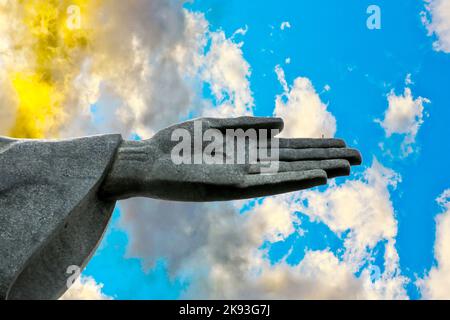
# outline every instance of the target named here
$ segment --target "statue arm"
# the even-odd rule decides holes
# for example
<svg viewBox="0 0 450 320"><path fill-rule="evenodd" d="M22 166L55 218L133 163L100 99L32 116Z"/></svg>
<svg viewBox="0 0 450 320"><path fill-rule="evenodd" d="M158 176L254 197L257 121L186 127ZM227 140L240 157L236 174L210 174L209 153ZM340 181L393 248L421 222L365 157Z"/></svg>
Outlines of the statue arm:
<svg viewBox="0 0 450 320"><path fill-rule="evenodd" d="M195 137L197 123L201 122L201 137L209 128L224 134L223 141L226 141L225 133L229 129L255 130L259 133L261 129L282 131L283 121L278 118L267 118L241 117L243 118L221 119L205 118L186 122L162 130L149 140L141 141L123 141L118 150L113 164L100 189L100 196L111 201L136 197L146 197L176 201L187 201L200 202L244 199L290 192L325 184L329 178L350 175L350 166L362 164L361 154L356 150L347 148L345 142L339 139L287 139L271 137L269 132L268 144L274 144L279 157L274 161L278 170L270 174L261 171L261 159L256 163L234 164L175 164L172 158L172 151L179 141L173 141L172 136L175 130L185 130L190 136ZM194 140L188 150L195 152ZM228 156L224 147L224 158ZM261 148L258 141L258 150Z"/></svg>
<svg viewBox="0 0 450 320"><path fill-rule="evenodd" d="M122 141L121 135L113 134L62 140L40 140L0 138L0 299L51 299L59 297L67 288L67 266L74 265L84 267L99 243L111 217L115 202L98 198L99 188L109 171Z"/></svg>
<svg viewBox="0 0 450 320"><path fill-rule="evenodd" d="M144 185L147 180L146 176L151 169L153 163L158 154L147 141L128 141L124 140L119 147L111 168L104 181L100 189L100 194L102 198L117 200L129 198L138 195L139 186Z"/></svg>

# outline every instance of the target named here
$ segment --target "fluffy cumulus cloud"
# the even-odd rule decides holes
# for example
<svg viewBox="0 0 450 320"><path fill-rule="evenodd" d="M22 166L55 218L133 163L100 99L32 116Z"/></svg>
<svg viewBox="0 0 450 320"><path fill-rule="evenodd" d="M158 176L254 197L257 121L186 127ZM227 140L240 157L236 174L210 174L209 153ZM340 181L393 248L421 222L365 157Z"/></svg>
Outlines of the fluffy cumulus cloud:
<svg viewBox="0 0 450 320"><path fill-rule="evenodd" d="M299 210L304 212L314 219L324 222L336 233L341 235L348 230L344 242L345 252L342 258L355 273L365 264L371 261L373 250L378 244L384 243L385 248L384 263L385 271L372 287L385 298L406 298L404 289L407 279L400 275L398 254L395 248L395 240L397 233L397 222L395 218L395 212L390 197L389 188L395 188L400 181L400 176L390 169L386 168L374 159L372 167L368 168L360 180L350 180L341 185L333 185L324 192L314 191L307 191L300 194L299 202L300 206Z"/></svg>
<svg viewBox="0 0 450 320"><path fill-rule="evenodd" d="M226 37L223 31L211 31L203 15L183 9L183 0L135 0L130 3L121 1L103 0L93 2L85 0L76 1L81 11L80 28L71 29L66 26L68 1L54 2L31 1L27 2L5 0L0 3L0 69L2 132L14 136L31 138L69 136L115 131L128 136L134 132L144 138L151 136L155 131L186 117L190 114L204 114L205 106L214 104L199 97L204 85L211 87L213 102L221 106L214 111L219 115L252 114L253 101L249 82L250 68L242 55L242 44ZM236 36L245 34L245 29L239 29ZM27 93L31 90L37 94L31 98ZM52 44L51 39L57 39L57 47Z"/></svg>
<svg viewBox="0 0 450 320"><path fill-rule="evenodd" d="M406 298L405 288L406 279L399 274L398 257L395 247L397 228L388 188L395 187L399 180L398 175L375 161L360 179L349 181L341 186L335 186L324 192L310 191L252 201L247 204L251 209L239 214L239 210L245 202L217 204L182 204L158 201L129 201L122 203L123 215L122 226L131 235L128 256L141 258L145 268L151 268L159 258L164 258L167 262L171 276L187 279L189 284L183 296L187 298L294 298L328 299L337 298L346 299ZM289 265L284 258L274 265L269 261L266 250L260 248L265 244L284 240L294 233L305 236L297 212L303 213L328 225L339 237L344 237L345 252L342 258L327 250L317 251L307 250L304 259L297 265ZM371 263L371 252L377 244L385 240L385 268L378 278L371 279L372 269L366 266ZM362 270L360 277L354 276L358 270Z"/></svg>
<svg viewBox="0 0 450 320"><path fill-rule="evenodd" d="M301 204L300 210L305 212L316 220L323 221L338 235L350 230L345 242L347 250L345 258L350 262L354 263L355 269L358 269L367 257L367 249L373 249L380 241L385 240L393 242L397 233L397 226L393 206L390 200L389 187L395 188L400 180L400 176L390 169L384 167L375 159L371 168L367 169L361 180L351 180L339 186L334 184L324 192L314 191L307 191L300 194ZM388 242L388 245L394 244Z"/></svg>
<svg viewBox="0 0 450 320"><path fill-rule="evenodd" d="M84 80L91 93L93 80L96 84L95 104L98 108L96 116L105 118L103 129L95 122L95 130L114 129L125 134L136 133L143 137L149 137L156 131L168 125L179 121L188 116L188 114L230 116L240 113L251 114L253 102L249 81L250 67L243 57L240 43L235 42L221 31L211 32L203 14L190 12L181 8L180 1L153 1L155 8L144 8L148 1L142 1L141 5L130 6L121 2L113 1L107 12L112 16L116 16L106 33L115 37L106 37L111 43L103 40L99 42L92 64L95 68L84 78L80 77L81 87ZM199 97L203 86L208 86L211 90L213 103ZM213 104L221 106L213 111L205 112Z"/></svg>
<svg viewBox="0 0 450 320"><path fill-rule="evenodd" d="M98 31L94 42L96 47L94 52L89 58L77 84L81 88L88 88L88 95L94 90L94 99L84 106L85 109L93 104L97 107L97 117L103 117L105 127L100 129L113 129L126 135L136 133L143 137L149 137L157 130L179 120L179 118L187 115L193 98L191 79L197 71L207 25L202 15L191 14L181 9L182 1L147 1L143 0L134 2L108 1L100 13L109 17L108 22L102 30ZM98 130L99 126L95 123L94 130ZM87 114L92 118L92 113Z"/></svg>
<svg viewBox="0 0 450 320"><path fill-rule="evenodd" d="M414 151L413 144L415 143L416 137L424 120L424 104L431 102L426 98L420 97L414 98L410 88L405 88L404 93L397 96L393 90L387 95L388 103L388 107L384 116L384 121L377 120L383 128L388 138L395 134L403 136L403 140L401 147L402 155L406 156L410 154Z"/></svg>
<svg viewBox="0 0 450 320"><path fill-rule="evenodd" d="M251 91L249 78L251 74L250 66L247 61L243 59L242 42L238 43L233 40L234 36L241 34L245 35L246 30L240 28L231 39L226 37L223 31L219 31L211 33L211 46L204 58L202 77L210 86L215 102L213 108L208 108L202 113L207 116L230 117L234 116L251 115L254 102Z"/></svg>
<svg viewBox="0 0 450 320"><path fill-rule="evenodd" d="M94 2L82 0L76 1L81 13L79 28L71 29L66 26L66 9L73 3L69 1L50 2L42 1L21 2L5 0L0 5L0 25L2 54L0 59L5 67L0 70L13 87L17 100L15 122L10 129L10 135L29 137L43 137L79 134L103 130L107 127L128 134L133 130L144 136L149 135L156 125L177 117L187 109L191 98L184 79L187 63L195 60L190 55L196 53L199 44L195 35L202 26L201 21L197 24L191 23L190 17L182 8L182 1L136 0L131 3L119 1L103 0ZM104 127L93 125L93 116L103 117ZM27 93L32 89L35 94L32 100ZM92 104L97 108L94 116L91 111Z"/></svg>
<svg viewBox="0 0 450 320"><path fill-rule="evenodd" d="M450 189L447 189L437 200L439 204L443 209L443 211L436 219L436 233L435 248L434 248L437 265L430 270L429 274L418 282L424 299L450 299Z"/></svg>
<svg viewBox="0 0 450 320"><path fill-rule="evenodd" d="M286 80L284 71L279 65L274 69L283 88L284 92L276 97L276 104L274 114L279 117L283 117L285 121L285 129L283 135L289 137L309 137L313 138L330 137L334 137L336 130L336 119L327 109L327 105L322 102L311 81L307 78L299 77L294 80L294 83L290 88Z"/></svg>
<svg viewBox="0 0 450 320"><path fill-rule="evenodd" d="M427 12L422 12L422 19L424 23L428 29L430 35L435 34L438 40L434 43L434 48L438 51L442 51L446 53L450 53L450 2L446 0L425 0Z"/></svg>
<svg viewBox="0 0 450 320"><path fill-rule="evenodd" d="M70 288L59 300L111 300L112 298L102 293L103 285L98 283L91 277L80 276Z"/></svg>
<svg viewBox="0 0 450 320"><path fill-rule="evenodd" d="M66 12L64 7L57 7L51 2L37 10L32 6L48 2L22 2L3 0L0 4L0 98L1 131L11 135L30 137L70 136L115 131L127 136L135 132L145 139L162 127L193 114L231 116L253 114L253 101L249 78L252 70L243 57L242 44L235 40L245 34L244 28L229 37L222 31L212 31L203 14L186 11L182 6L183 1L137 0L130 2L109 0L95 1L76 0L83 10L81 30L66 30L63 26L65 17L58 17L58 13ZM397 228L389 191L400 180L396 174L375 161L362 177L320 192L316 190L254 201L213 204L188 204L139 199L122 202L121 224L129 235L128 256L141 258L144 269L152 268L158 259L166 259L171 277L189 279L184 298L405 298L404 279L399 273L395 240ZM308 78L298 77L291 86L286 81L283 70L277 66L276 71L284 92L276 98L274 114L286 119L286 136L333 137L336 131L336 121ZM284 240L295 232L304 237L298 211L324 223L344 241L344 254L339 256L329 250L315 251L307 249L304 259L296 265L290 265L285 258L276 264L271 263L264 245ZM102 286L93 279L82 277L63 298L108 299L101 291ZM385 247L385 270L374 281L370 276L371 253L381 241ZM60 46L43 52L39 49L51 44L48 40L49 33L60 40ZM384 123L393 134L400 126L391 125L391 118L397 119L397 109L391 117L388 110ZM51 24L41 24L37 30L30 29L40 19ZM204 85L210 89L209 97L202 96ZM405 93L404 99L411 100L415 108L417 101ZM39 94L30 98L30 89ZM251 208L240 214L243 205ZM61 1L58 6L70 3Z"/></svg>
<svg viewBox="0 0 450 320"><path fill-rule="evenodd" d="M184 10L182 0L135 0L128 2L109 0L92 1L76 0L81 10L80 28L70 29L67 25L67 8L74 1L37 1L21 2L10 0L1 0L0 8L0 134L19 137L38 138L65 137L110 132L120 132L126 137L136 133L145 139L163 127L181 120L191 114L225 116L252 114L253 100L249 82L250 66L243 57L242 46L235 38L245 35L245 29L240 29L229 38L224 32L211 30L203 14ZM102 297L100 285L95 284L95 280L84 278L75 284L66 297ZM144 212L158 209L158 205L146 203ZM211 96L206 98L202 95L204 85L211 89ZM178 209L189 217L190 206L183 206ZM171 244L183 252L183 241ZM163 256L166 247L162 246L154 252ZM170 216L162 217L161 224L170 222ZM126 213L132 216L134 211L130 208ZM137 201L133 206L139 206L141 202Z"/></svg>

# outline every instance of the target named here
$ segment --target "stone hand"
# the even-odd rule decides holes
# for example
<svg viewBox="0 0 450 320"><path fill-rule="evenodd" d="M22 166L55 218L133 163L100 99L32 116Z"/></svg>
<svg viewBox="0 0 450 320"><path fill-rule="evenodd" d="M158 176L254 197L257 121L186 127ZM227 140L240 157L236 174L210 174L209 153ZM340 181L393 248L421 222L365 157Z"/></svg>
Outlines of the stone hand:
<svg viewBox="0 0 450 320"><path fill-rule="evenodd" d="M286 193L326 184L328 178L350 175L350 165L359 165L362 161L360 153L356 150L347 148L345 142L339 139L326 139L278 138L273 135L283 129L283 120L278 118L264 118L243 117L239 118L221 119L206 118L185 122L162 130L149 140L139 141L123 141L118 151L112 167L101 188L101 196L108 199L124 199L138 196L177 201L190 201L197 202L237 200ZM245 162L236 161L236 153L230 152L225 146L229 140L229 133L239 129L243 132L257 133L245 142ZM174 160L174 151L179 145L181 136L191 138L187 141L191 155L183 160L190 159L190 163ZM205 152L210 142L222 138L223 148L208 153L216 157L212 163L205 163ZM253 162L249 155L251 146L255 147L257 157ZM263 170L270 164L276 171L268 172ZM208 133L215 132L214 139ZM206 137L211 137L208 142L203 141ZM198 143L199 135L203 140Z"/></svg>

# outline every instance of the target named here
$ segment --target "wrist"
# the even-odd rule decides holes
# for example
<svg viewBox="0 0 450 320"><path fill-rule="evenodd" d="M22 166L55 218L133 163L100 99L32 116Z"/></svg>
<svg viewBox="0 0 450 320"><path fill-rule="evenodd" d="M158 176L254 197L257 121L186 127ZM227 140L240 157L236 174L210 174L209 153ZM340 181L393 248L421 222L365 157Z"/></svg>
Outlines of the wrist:
<svg viewBox="0 0 450 320"><path fill-rule="evenodd" d="M150 156L146 141L123 141L119 147L112 165L100 189L100 196L105 199L116 200L125 199L134 196L148 169L148 165Z"/></svg>

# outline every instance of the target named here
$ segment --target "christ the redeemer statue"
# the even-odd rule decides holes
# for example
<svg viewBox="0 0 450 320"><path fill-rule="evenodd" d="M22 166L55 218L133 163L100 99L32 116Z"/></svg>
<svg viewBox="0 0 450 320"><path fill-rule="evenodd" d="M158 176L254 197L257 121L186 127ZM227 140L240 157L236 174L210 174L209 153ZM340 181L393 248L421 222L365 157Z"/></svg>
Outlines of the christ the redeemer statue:
<svg viewBox="0 0 450 320"><path fill-rule="evenodd" d="M164 129L147 141L125 141L118 134L87 137L76 139L52 141L0 138L0 299L52 299L60 297L67 289L68 267L73 265L84 268L97 247L105 231L117 200L135 197L145 197L176 201L200 202L242 199L280 194L326 184L327 178L350 175L350 166L361 164L361 156L358 151L346 148L345 142L338 139L281 139L270 133L282 131L283 121L278 118L261 118L245 117L229 119L214 119L208 118L187 122ZM192 156L180 153L180 159L174 159L174 150L179 149L182 138L197 137L199 133L202 138L221 146L231 141L227 133L234 131L257 133L244 139L247 152L254 146L258 156L252 160L247 154L244 158L245 162L233 161L235 148L213 148L207 143L199 143L196 138L186 140ZM209 161L205 161L205 152L209 153ZM276 170L267 170L268 164ZM201 120L201 127L196 125Z"/></svg>

